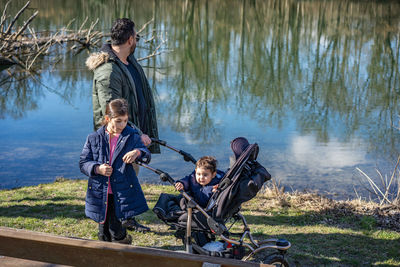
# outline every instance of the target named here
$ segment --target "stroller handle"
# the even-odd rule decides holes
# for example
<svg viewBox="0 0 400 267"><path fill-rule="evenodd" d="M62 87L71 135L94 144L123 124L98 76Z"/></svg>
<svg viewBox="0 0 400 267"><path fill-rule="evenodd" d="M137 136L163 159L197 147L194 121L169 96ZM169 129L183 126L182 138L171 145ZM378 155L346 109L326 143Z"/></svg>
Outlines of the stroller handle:
<svg viewBox="0 0 400 267"><path fill-rule="evenodd" d="M196 164L197 161L195 160L193 156L188 153L184 151L180 150L179 153L183 156L185 161L187 162L191 161L192 163Z"/></svg>
<svg viewBox="0 0 400 267"><path fill-rule="evenodd" d="M173 185L175 184L175 180L167 173L159 169L156 169L148 165L147 162L145 162L137 160L136 163L137 164L154 172L159 175L161 180L164 182L168 182Z"/></svg>
<svg viewBox="0 0 400 267"><path fill-rule="evenodd" d="M188 162L190 161L191 162L195 164L196 164L197 161L196 160L192 155L182 150L180 150L169 145L168 145L166 141L155 138L151 138L152 142L154 142L166 147L182 155L185 161Z"/></svg>
<svg viewBox="0 0 400 267"><path fill-rule="evenodd" d="M175 184L175 180L167 173L166 172L162 172L160 175L160 179L164 182L168 182L172 184L173 185Z"/></svg>
<svg viewBox="0 0 400 267"><path fill-rule="evenodd" d="M167 142L156 138L151 138L151 141L157 143L161 145L166 146L167 143L165 143Z"/></svg>

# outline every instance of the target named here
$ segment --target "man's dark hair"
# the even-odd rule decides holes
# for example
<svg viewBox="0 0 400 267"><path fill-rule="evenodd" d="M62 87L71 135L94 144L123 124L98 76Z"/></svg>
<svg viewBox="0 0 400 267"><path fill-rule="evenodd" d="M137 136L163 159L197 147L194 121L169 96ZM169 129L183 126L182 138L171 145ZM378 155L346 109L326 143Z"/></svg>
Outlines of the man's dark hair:
<svg viewBox="0 0 400 267"><path fill-rule="evenodd" d="M127 18L121 18L123 19L118 19L114 22L112 27L111 30L111 41L112 45L119 45L123 44L128 41L129 37L134 35L134 31L135 23L129 19Z"/></svg>

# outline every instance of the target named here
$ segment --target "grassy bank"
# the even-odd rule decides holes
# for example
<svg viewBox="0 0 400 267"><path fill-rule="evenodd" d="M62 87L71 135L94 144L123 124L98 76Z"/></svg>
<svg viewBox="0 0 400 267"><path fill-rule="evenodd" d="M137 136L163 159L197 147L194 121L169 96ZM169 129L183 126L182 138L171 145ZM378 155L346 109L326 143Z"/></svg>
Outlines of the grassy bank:
<svg viewBox="0 0 400 267"><path fill-rule="evenodd" d="M265 239L272 236L286 239L292 242L292 246L289 250L289 262L296 266L400 266L400 213L398 209L391 207L378 208L375 204L356 201L337 202L316 195L295 193L289 194L267 189L254 199L243 206L242 212L245 216L256 239ZM55 183L9 190L0 190L0 226L25 229L65 236L97 239L97 224L84 216L84 200L87 182L83 180L64 180ZM149 211L139 217L140 221L152 228L152 232L145 234L130 232L133 237L133 245L175 250L183 250L181 240L176 240L171 230ZM150 208L154 206L161 192L174 193L171 186L149 185L142 185Z"/></svg>

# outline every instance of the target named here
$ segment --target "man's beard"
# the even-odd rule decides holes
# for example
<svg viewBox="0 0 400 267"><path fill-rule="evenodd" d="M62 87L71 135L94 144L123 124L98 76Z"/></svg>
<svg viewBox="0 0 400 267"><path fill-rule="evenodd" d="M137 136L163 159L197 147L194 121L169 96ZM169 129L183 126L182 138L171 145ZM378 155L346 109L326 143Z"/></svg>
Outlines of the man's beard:
<svg viewBox="0 0 400 267"><path fill-rule="evenodd" d="M135 51L136 47L137 46L133 44L130 48L130 54L133 54Z"/></svg>

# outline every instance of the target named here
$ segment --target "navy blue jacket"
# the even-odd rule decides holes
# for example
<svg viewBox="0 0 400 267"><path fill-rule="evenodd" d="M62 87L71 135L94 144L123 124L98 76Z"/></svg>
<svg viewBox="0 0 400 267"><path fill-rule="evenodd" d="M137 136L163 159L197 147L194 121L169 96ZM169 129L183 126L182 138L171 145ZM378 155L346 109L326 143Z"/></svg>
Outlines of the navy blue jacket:
<svg viewBox="0 0 400 267"><path fill-rule="evenodd" d="M220 181L224 175L224 171L217 170L217 174L216 175L210 182L210 183L204 186L200 185L196 180L195 174L195 170L189 175L177 181L177 182L181 182L184 186L184 191L191 195L196 202L202 207L206 207L207 204L209 200L213 193L212 191L214 185L219 184Z"/></svg>
<svg viewBox="0 0 400 267"><path fill-rule="evenodd" d="M142 142L137 130L127 126L120 135L113 155L112 164L113 171L110 180L114 199L116 216L120 221L140 214L148 210L148 207L145 198L132 164L127 164L123 162L122 157L128 152L137 149L141 149L141 157L150 157L150 153ZM109 136L105 131L104 126L88 136L80 157L79 165L81 172L89 177L86 197L85 210L86 216L97 222L103 222L105 219L107 204L108 177L96 174L94 170L97 165L110 162Z"/></svg>

